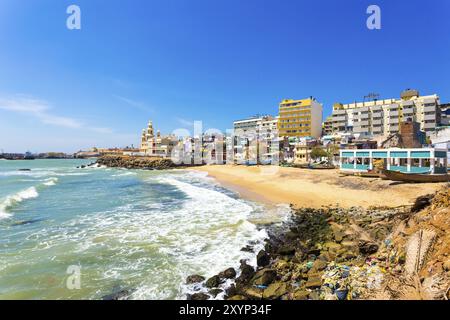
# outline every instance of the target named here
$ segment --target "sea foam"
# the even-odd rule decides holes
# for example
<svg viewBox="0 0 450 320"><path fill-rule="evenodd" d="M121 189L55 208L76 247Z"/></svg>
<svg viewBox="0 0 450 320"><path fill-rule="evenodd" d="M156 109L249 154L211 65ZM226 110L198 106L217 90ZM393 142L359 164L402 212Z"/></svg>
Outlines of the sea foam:
<svg viewBox="0 0 450 320"><path fill-rule="evenodd" d="M10 208L23 201L28 199L37 198L39 195L35 187L30 187L30 188L23 190L12 195L7 196L1 203L0 201L0 219L10 217L11 215L8 211Z"/></svg>

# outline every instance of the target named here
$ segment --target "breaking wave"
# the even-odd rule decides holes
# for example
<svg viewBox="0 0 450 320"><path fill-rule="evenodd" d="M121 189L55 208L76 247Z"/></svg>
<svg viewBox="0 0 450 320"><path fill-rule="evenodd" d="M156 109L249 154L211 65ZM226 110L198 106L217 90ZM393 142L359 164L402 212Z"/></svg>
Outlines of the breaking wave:
<svg viewBox="0 0 450 320"><path fill-rule="evenodd" d="M35 187L30 187L30 188L23 190L12 195L6 197L0 204L0 219L9 217L12 215L7 211L10 209L23 201L28 199L37 198L39 195Z"/></svg>

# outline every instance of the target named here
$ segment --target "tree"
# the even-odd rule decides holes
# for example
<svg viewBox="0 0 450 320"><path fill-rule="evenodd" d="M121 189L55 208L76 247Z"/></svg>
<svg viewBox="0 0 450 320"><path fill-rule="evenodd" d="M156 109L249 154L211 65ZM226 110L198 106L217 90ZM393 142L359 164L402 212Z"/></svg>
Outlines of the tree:
<svg viewBox="0 0 450 320"><path fill-rule="evenodd" d="M327 153L324 149L317 147L316 147L312 149L311 153L311 157L312 159L316 159L329 156L328 155Z"/></svg>

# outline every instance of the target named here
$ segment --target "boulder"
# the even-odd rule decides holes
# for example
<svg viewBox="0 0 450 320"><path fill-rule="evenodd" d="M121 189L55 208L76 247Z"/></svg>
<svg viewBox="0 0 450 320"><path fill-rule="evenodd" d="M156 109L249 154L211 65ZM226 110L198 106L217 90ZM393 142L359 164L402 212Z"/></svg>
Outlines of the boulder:
<svg viewBox="0 0 450 320"><path fill-rule="evenodd" d="M264 290L263 294L263 298L266 299L272 300L281 298L284 295L288 293L288 286L286 283L282 282L275 282L270 285Z"/></svg>
<svg viewBox="0 0 450 320"><path fill-rule="evenodd" d="M188 295L187 296L187 300L198 300L196 301L204 300L208 300L210 298L207 294L203 293L194 293L196 294Z"/></svg>
<svg viewBox="0 0 450 320"><path fill-rule="evenodd" d="M129 297L131 293L127 290L119 290L109 295L107 295L102 297L102 300L128 300Z"/></svg>
<svg viewBox="0 0 450 320"><path fill-rule="evenodd" d="M219 277L222 279L234 279L236 276L236 272L234 268L229 268L223 271L224 272L219 273Z"/></svg>
<svg viewBox="0 0 450 320"><path fill-rule="evenodd" d="M189 275L186 280L186 284L193 284L203 282L205 279L205 277L198 275Z"/></svg>
<svg viewBox="0 0 450 320"><path fill-rule="evenodd" d="M368 241L360 241L358 244L359 249L360 253L364 255L368 255L373 254L377 252L379 247L376 243Z"/></svg>
<svg viewBox="0 0 450 320"><path fill-rule="evenodd" d="M324 270L327 266L327 263L325 261L318 259L316 260L315 261L313 265L312 270L320 271Z"/></svg>
<svg viewBox="0 0 450 320"><path fill-rule="evenodd" d="M293 300L307 300L309 295L309 291L307 291L303 289L298 289L293 292L292 297Z"/></svg>
<svg viewBox="0 0 450 320"><path fill-rule="evenodd" d="M231 285L225 290L226 294L227 297L231 297L236 295L238 293L235 285L233 284Z"/></svg>
<svg viewBox="0 0 450 320"><path fill-rule="evenodd" d="M341 250L341 245L337 243L333 242L327 242L322 246L325 248L331 253L336 253L340 248Z"/></svg>
<svg viewBox="0 0 450 320"><path fill-rule="evenodd" d="M242 294L248 298L254 300L259 300L263 298L263 291L264 290L253 287L246 287L242 289Z"/></svg>
<svg viewBox="0 0 450 320"><path fill-rule="evenodd" d="M207 280L205 285L206 285L207 288L214 288L218 287L221 283L221 279L220 278L218 275L215 275Z"/></svg>
<svg viewBox="0 0 450 320"><path fill-rule="evenodd" d="M259 286L267 286L273 282L276 278L277 274L275 270L267 269L263 269L259 271L258 271L253 278L252 281L253 284Z"/></svg>
<svg viewBox="0 0 450 320"><path fill-rule="evenodd" d="M277 253L281 255L294 255L296 250L295 251L295 247L291 245L285 245L278 248Z"/></svg>
<svg viewBox="0 0 450 320"><path fill-rule="evenodd" d="M258 267L266 267L270 262L270 256L265 252L267 251L262 250L258 253L257 258L257 263Z"/></svg>
<svg viewBox="0 0 450 320"><path fill-rule="evenodd" d="M212 289L208 292L211 296L215 297L223 292L223 290L221 289L215 288L217 289Z"/></svg>
<svg viewBox="0 0 450 320"><path fill-rule="evenodd" d="M443 263L443 269L446 271L450 271L450 259L449 259Z"/></svg>
<svg viewBox="0 0 450 320"><path fill-rule="evenodd" d="M249 280L254 276L255 272L254 268L253 267L249 265L244 261L244 263L243 261L240 267L241 273L241 274L239 278L242 280Z"/></svg>
<svg viewBox="0 0 450 320"><path fill-rule="evenodd" d="M307 279L306 285L305 285L307 289L313 289L320 288L322 285L322 281L321 277L316 275L317 276L309 276L308 281Z"/></svg>

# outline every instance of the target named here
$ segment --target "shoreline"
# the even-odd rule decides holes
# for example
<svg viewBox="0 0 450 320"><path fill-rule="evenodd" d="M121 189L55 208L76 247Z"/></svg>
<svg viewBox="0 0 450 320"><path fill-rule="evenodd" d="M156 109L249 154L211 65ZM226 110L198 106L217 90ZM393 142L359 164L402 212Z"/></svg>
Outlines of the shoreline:
<svg viewBox="0 0 450 320"><path fill-rule="evenodd" d="M448 288L450 284L450 248L446 245L450 240L450 227L447 222L450 211L450 189L445 187L434 194L417 198L412 208L377 208L367 209L354 207L347 209L332 207L317 209L309 208L293 209L290 219L284 222L278 227L273 224L267 227L268 237L262 250L252 251L256 257L256 268L246 260L241 260L239 269L229 268L207 279L199 275L191 275L186 279L186 283L197 284L198 291L187 296L187 300L208 300L215 297L218 292L225 292L224 300L441 300L450 299ZM409 244L423 237L433 240L423 243L418 252L416 247ZM427 254L423 259L418 262L417 255ZM419 279L422 284L419 288L415 285Z"/></svg>
<svg viewBox="0 0 450 320"><path fill-rule="evenodd" d="M266 172L268 167L256 166L215 165L190 168L188 170L205 172L225 187L240 194L243 198L272 205L281 204L289 204L296 208L318 208L329 206L337 206L345 208L356 207L368 208L373 207L394 207L411 206L417 197L434 193L445 185L445 183L432 183L412 184L396 183L376 178L366 178L351 176L339 176L338 170L313 170L293 168L275 167L273 172Z"/></svg>

